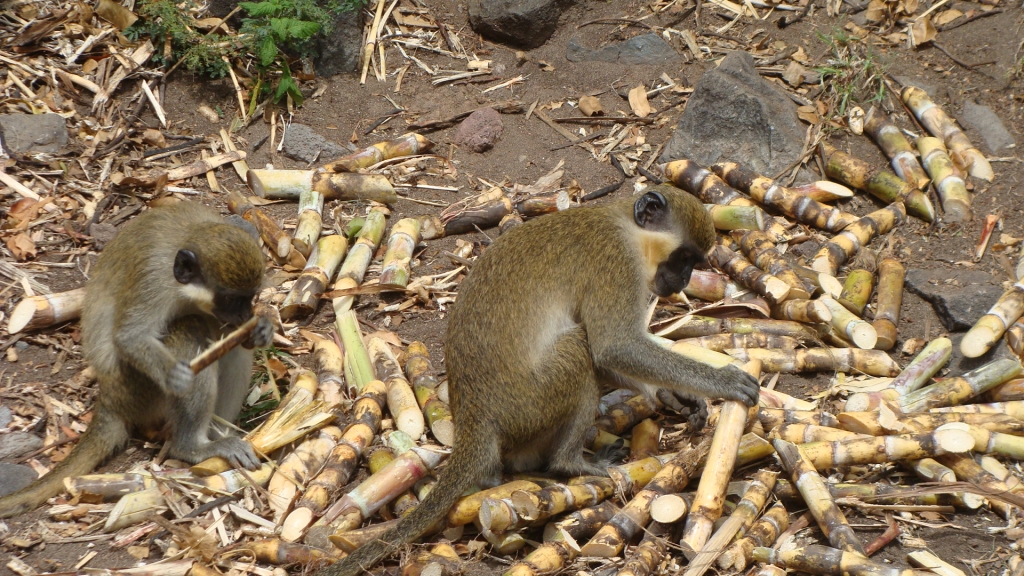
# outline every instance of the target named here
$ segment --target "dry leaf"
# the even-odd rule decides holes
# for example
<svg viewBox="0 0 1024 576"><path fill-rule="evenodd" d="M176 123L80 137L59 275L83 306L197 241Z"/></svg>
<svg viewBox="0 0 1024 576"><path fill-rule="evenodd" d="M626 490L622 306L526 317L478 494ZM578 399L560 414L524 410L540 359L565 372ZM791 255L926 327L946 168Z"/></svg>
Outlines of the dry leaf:
<svg viewBox="0 0 1024 576"><path fill-rule="evenodd" d="M886 3L882 0L871 0L865 12L865 17L868 22L877 23L883 21L887 14L887 8Z"/></svg>
<svg viewBox="0 0 1024 576"><path fill-rule="evenodd" d="M555 71L555 67L547 62L542 60L538 60L537 63L540 67L542 71L551 72Z"/></svg>
<svg viewBox="0 0 1024 576"><path fill-rule="evenodd" d="M813 125L820 123L821 119L814 106L800 106L797 110L800 119Z"/></svg>
<svg viewBox="0 0 1024 576"><path fill-rule="evenodd" d="M848 124L852 132L857 135L861 135L863 133L865 113L859 106L854 106L849 110L848 117Z"/></svg>
<svg viewBox="0 0 1024 576"><path fill-rule="evenodd" d="M101 18L109 22L120 31L123 31L137 21L138 17L132 12L113 0L101 0L95 9L95 13Z"/></svg>
<svg viewBox="0 0 1024 576"><path fill-rule="evenodd" d="M206 118L209 122L215 123L220 121L220 117L218 113L209 106L204 104L199 106L198 112Z"/></svg>
<svg viewBox="0 0 1024 576"><path fill-rule="evenodd" d="M910 15L914 14L918 10L919 4L919 0L904 0L902 8L906 14Z"/></svg>
<svg viewBox="0 0 1024 576"><path fill-rule="evenodd" d="M930 17L927 16L918 20L911 26L911 30L913 41L913 46L918 47L932 41L937 35L937 31L931 21Z"/></svg>
<svg viewBox="0 0 1024 576"><path fill-rule="evenodd" d="M789 84L794 87L798 87L803 81L804 74L807 69L796 61L792 61L783 73L783 79Z"/></svg>
<svg viewBox="0 0 1024 576"><path fill-rule="evenodd" d="M904 43L907 39L907 34L898 32L884 36L884 39L894 45L899 45Z"/></svg>
<svg viewBox="0 0 1024 576"><path fill-rule="evenodd" d="M629 103L632 110L638 117L643 118L649 115L653 110L649 104L646 94L646 90L644 86L640 85L629 91L628 98Z"/></svg>
<svg viewBox="0 0 1024 576"><path fill-rule="evenodd" d="M789 57L793 60L802 63L806 63L810 60L807 54L804 50L802 46L801 46Z"/></svg>
<svg viewBox="0 0 1024 576"><path fill-rule="evenodd" d="M164 136L160 130L154 129L146 129L143 134L143 140L147 145L159 148L167 147L166 141Z"/></svg>
<svg viewBox="0 0 1024 576"><path fill-rule="evenodd" d="M937 26L942 26L951 22L963 16L963 12L955 9L949 9L951 10L946 10L935 15L933 24Z"/></svg>
<svg viewBox="0 0 1024 576"><path fill-rule="evenodd" d="M905 343L901 351L902 355L916 355L923 348L926 343L923 338L910 338Z"/></svg>
<svg viewBox="0 0 1024 576"><path fill-rule="evenodd" d="M582 96L579 101L579 107L582 113L587 116L603 115L604 111L598 98L593 96Z"/></svg>
<svg viewBox="0 0 1024 576"><path fill-rule="evenodd" d="M149 545L145 546L130 546L127 548L127 552L134 557L139 560L143 560L148 558L150 553L149 550Z"/></svg>
<svg viewBox="0 0 1024 576"><path fill-rule="evenodd" d="M9 238L6 243L8 248L18 260L22 261L33 258L37 255L37 250L35 244L28 235L23 232Z"/></svg>

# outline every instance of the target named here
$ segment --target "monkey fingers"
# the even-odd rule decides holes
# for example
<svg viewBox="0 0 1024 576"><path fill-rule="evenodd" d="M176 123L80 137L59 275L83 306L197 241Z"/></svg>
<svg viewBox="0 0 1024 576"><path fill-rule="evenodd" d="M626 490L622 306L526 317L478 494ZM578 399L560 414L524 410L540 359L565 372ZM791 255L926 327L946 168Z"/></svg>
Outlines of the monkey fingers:
<svg viewBox="0 0 1024 576"><path fill-rule="evenodd" d="M734 364L731 364L716 370L725 378L731 382L723 387L719 397L728 400L735 400L743 403L747 406L753 406L758 403L760 394L760 386L757 379L744 371Z"/></svg>
<svg viewBox="0 0 1024 576"><path fill-rule="evenodd" d="M676 412L683 416L687 416L687 421L690 425L692 431L699 431L704 428L708 414L707 402L704 398L696 397L692 395L681 391L662 388L656 392L657 398L664 404Z"/></svg>
<svg viewBox="0 0 1024 576"><path fill-rule="evenodd" d="M248 348L263 348L271 345L275 331L275 326L273 320L266 316L261 315L258 319L256 326L252 332L248 341L242 345Z"/></svg>
<svg viewBox="0 0 1024 576"><path fill-rule="evenodd" d="M180 397L186 395L192 387L194 376L193 372L188 362L178 360L167 375L166 382L167 392L172 395Z"/></svg>
<svg viewBox="0 0 1024 576"><path fill-rule="evenodd" d="M211 443L210 450L210 456L219 456L225 459L235 468L244 468L250 470L257 470L261 465L258 457L250 444L241 438L234 436L227 436Z"/></svg>
<svg viewBox="0 0 1024 576"><path fill-rule="evenodd" d="M629 455L629 449L624 446L624 440L620 438L614 442L603 446L594 452L593 461L601 467L606 467L622 463Z"/></svg>

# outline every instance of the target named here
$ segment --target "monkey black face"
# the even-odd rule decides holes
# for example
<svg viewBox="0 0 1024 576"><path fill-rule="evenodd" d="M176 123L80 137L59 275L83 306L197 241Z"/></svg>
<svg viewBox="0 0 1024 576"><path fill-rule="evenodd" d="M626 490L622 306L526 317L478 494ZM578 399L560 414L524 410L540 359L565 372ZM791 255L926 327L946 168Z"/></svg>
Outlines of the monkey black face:
<svg viewBox="0 0 1024 576"><path fill-rule="evenodd" d="M253 306L254 294L245 294L233 293L221 291L214 294L214 299L213 314L220 321L233 326L238 326L249 320L253 315Z"/></svg>
<svg viewBox="0 0 1024 576"><path fill-rule="evenodd" d="M679 292L688 284L695 265L706 263L706 256L694 243L686 242L674 250L667 259L659 264L654 277L653 290L658 297L666 297Z"/></svg>
<svg viewBox="0 0 1024 576"><path fill-rule="evenodd" d="M197 257L194 252L183 248L176 253L173 270L176 281L189 288L197 306L216 317L220 321L237 327L253 316L253 300L256 293L229 289L216 285L210 286L204 277Z"/></svg>

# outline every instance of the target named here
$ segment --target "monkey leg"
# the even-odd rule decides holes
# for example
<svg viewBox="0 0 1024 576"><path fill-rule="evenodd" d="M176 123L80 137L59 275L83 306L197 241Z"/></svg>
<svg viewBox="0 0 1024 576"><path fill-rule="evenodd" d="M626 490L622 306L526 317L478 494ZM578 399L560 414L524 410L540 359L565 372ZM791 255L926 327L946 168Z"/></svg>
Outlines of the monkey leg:
<svg viewBox="0 0 1024 576"><path fill-rule="evenodd" d="M250 388L253 362L253 352L240 347L233 350L217 361L218 378L217 387L217 395L214 413L221 418L232 423L236 421Z"/></svg>

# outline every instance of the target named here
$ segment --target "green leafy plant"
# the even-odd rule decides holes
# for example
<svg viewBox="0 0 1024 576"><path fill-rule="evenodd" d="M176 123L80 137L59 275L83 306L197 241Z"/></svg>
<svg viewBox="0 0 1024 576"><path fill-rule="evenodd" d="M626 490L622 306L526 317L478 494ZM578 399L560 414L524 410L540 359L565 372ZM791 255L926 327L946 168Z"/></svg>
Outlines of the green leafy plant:
<svg viewBox="0 0 1024 576"><path fill-rule="evenodd" d="M888 66L868 49L860 45L857 38L851 36L841 29L835 28L828 35L817 32L818 39L829 45L830 54L825 65L812 68L819 74L821 86L835 98L835 110L838 116L845 115L851 101L866 103L882 101L886 93L884 76Z"/></svg>
<svg viewBox="0 0 1024 576"><path fill-rule="evenodd" d="M207 36L196 31L189 13L197 9L196 5L190 0L178 3L172 0L142 0L136 9L141 18L125 31L126 36L133 41L148 36L158 48L153 57L155 62L167 65L164 52L160 49L169 39L171 44L171 61L183 60L182 64L187 70L215 78L224 77L228 72L228 65L222 58L233 55L223 36L216 34Z"/></svg>

